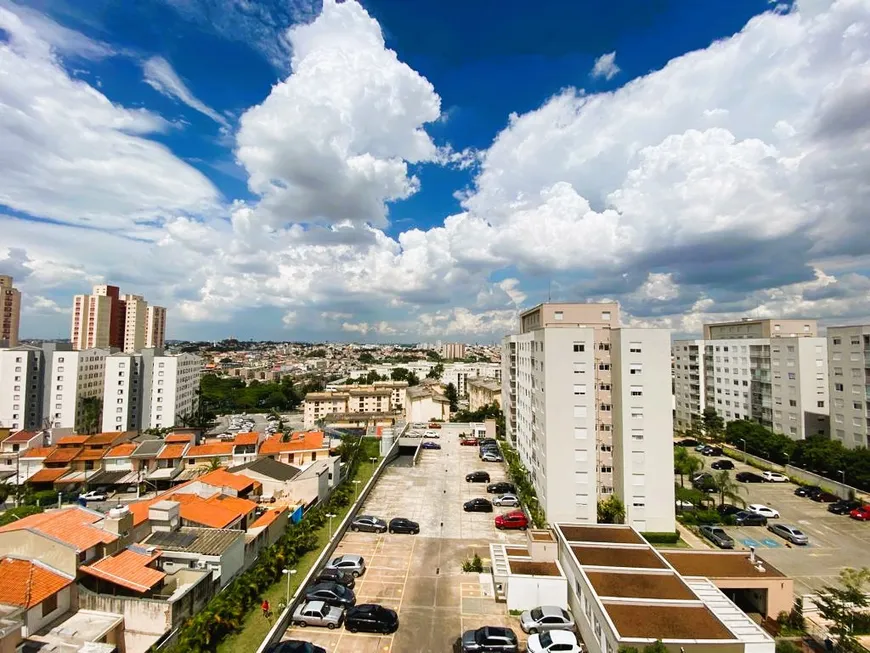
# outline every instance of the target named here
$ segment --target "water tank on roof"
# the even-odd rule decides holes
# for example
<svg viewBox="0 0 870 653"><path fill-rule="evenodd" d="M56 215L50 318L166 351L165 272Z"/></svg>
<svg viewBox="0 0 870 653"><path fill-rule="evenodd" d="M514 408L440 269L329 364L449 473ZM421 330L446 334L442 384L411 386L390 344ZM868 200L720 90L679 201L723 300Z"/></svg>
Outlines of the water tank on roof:
<svg viewBox="0 0 870 653"><path fill-rule="evenodd" d="M127 515L130 511L128 507L124 505L120 505L116 507L111 509L110 509L108 514L110 518L119 519Z"/></svg>

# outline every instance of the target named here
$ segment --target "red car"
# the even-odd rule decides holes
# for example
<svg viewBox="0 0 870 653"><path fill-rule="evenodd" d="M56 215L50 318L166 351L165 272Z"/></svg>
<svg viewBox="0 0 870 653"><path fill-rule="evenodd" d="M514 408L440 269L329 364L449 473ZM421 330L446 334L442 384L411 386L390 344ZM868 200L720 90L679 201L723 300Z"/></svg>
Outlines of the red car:
<svg viewBox="0 0 870 653"><path fill-rule="evenodd" d="M525 530L528 526L528 520L523 512L519 510L515 510L495 517L495 525L497 529L514 529Z"/></svg>
<svg viewBox="0 0 870 653"><path fill-rule="evenodd" d="M849 513L851 518L862 521L870 521L870 505L864 505L863 507L857 508L853 510Z"/></svg>
<svg viewBox="0 0 870 653"><path fill-rule="evenodd" d="M438 423L436 423L432 422L434 423L429 423L428 428L433 429L441 429L441 425Z"/></svg>
<svg viewBox="0 0 870 653"><path fill-rule="evenodd" d="M460 441L461 446L476 446L478 441L474 438L465 438Z"/></svg>

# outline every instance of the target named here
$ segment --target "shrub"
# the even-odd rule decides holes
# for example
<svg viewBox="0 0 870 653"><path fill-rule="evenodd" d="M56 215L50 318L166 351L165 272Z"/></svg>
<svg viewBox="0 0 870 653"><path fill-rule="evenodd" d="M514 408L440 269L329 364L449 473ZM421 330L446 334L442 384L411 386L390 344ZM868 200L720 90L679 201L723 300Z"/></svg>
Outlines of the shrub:
<svg viewBox="0 0 870 653"><path fill-rule="evenodd" d="M681 513L678 517L679 521L687 525L721 524L725 521L719 513L714 510L700 510L693 512Z"/></svg>
<svg viewBox="0 0 870 653"><path fill-rule="evenodd" d="M775 649L775 653L801 653L802 649L800 648L794 643L788 640L780 640L776 642Z"/></svg>
<svg viewBox="0 0 870 653"><path fill-rule="evenodd" d="M464 561L461 569L465 572L470 572L483 573L483 568L482 561L479 555L476 552L473 557Z"/></svg>
<svg viewBox="0 0 870 653"><path fill-rule="evenodd" d="M4 526L25 517L43 512L43 508L33 505L24 505L19 507L11 508L0 514L0 526Z"/></svg>
<svg viewBox="0 0 870 653"><path fill-rule="evenodd" d="M676 544L680 538L679 532L673 531L675 532L646 532L640 534L651 544Z"/></svg>

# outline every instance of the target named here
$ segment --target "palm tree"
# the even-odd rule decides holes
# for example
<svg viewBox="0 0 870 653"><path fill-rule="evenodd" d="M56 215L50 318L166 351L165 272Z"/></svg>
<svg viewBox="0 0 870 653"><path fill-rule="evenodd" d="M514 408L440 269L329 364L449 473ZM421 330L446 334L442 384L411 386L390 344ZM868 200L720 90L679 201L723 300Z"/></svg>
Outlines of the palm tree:
<svg viewBox="0 0 870 653"><path fill-rule="evenodd" d="M738 493L746 490L744 487L734 482L727 470L722 470L714 475L713 480L714 484L719 495L719 505L724 504L726 498L745 507L746 502Z"/></svg>
<svg viewBox="0 0 870 653"><path fill-rule="evenodd" d="M210 459L210 460L206 468L207 472L215 471L221 468L222 466L220 461L218 457L214 457Z"/></svg>
<svg viewBox="0 0 870 653"><path fill-rule="evenodd" d="M689 454L687 450L683 447L677 447L674 456L674 469L676 473L680 475L680 485L684 488L684 476L688 475L690 478L704 466L704 461L699 457Z"/></svg>

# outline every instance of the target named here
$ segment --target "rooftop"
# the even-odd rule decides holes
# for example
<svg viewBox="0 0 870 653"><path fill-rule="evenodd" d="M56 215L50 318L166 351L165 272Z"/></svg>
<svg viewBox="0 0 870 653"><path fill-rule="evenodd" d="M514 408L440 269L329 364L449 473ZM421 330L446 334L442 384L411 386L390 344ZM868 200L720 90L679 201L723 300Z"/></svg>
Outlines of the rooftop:
<svg viewBox="0 0 870 653"><path fill-rule="evenodd" d="M145 551L129 548L115 555L106 557L93 564L79 567L80 571L114 584L122 586L137 592L143 593L152 589L165 578L166 574L160 570L147 566L161 556L160 550L149 554Z"/></svg>
<svg viewBox="0 0 870 653"><path fill-rule="evenodd" d="M109 449L105 448L85 448L75 459L76 461L83 460L96 460L101 459L108 453Z"/></svg>
<svg viewBox="0 0 870 653"><path fill-rule="evenodd" d="M240 472L248 471L259 474L278 481L289 481L296 477L300 472L299 468L276 461L271 458L265 457L237 466L228 469L227 471L232 474Z"/></svg>
<svg viewBox="0 0 870 653"><path fill-rule="evenodd" d="M137 458L150 458L156 456L156 455L164 445L163 440L156 439L146 440L142 441L130 457Z"/></svg>
<svg viewBox="0 0 870 653"><path fill-rule="evenodd" d="M57 447L32 447L21 453L19 457L21 459L36 459L45 458L53 452Z"/></svg>
<svg viewBox="0 0 870 653"><path fill-rule="evenodd" d="M249 477L239 474L234 474L222 469L218 469L200 476L197 481L216 487L228 487L240 492L254 488L260 483Z"/></svg>
<svg viewBox="0 0 870 653"><path fill-rule="evenodd" d="M191 447L184 456L189 458L200 457L207 457L230 456L233 452L233 443L228 442L224 443L217 443L205 444Z"/></svg>
<svg viewBox="0 0 870 653"><path fill-rule="evenodd" d="M558 565L553 562L536 562L512 559L509 558L508 561L511 573L519 575L544 576L551 576L558 577L562 575Z"/></svg>
<svg viewBox="0 0 870 653"><path fill-rule="evenodd" d="M783 573L768 563L757 558L757 564L761 562L761 570L751 563L749 555L744 552L662 551L662 555L682 576L695 576L711 578L757 578L786 577Z"/></svg>
<svg viewBox="0 0 870 653"><path fill-rule="evenodd" d="M130 442L126 442L113 447L106 456L108 458L112 458L129 457L137 448L137 444Z"/></svg>
<svg viewBox="0 0 870 653"><path fill-rule="evenodd" d="M597 571L586 570L586 575L598 595L602 597L690 600L698 600L695 595L675 573L639 573L635 571L627 572Z"/></svg>
<svg viewBox="0 0 870 653"><path fill-rule="evenodd" d="M644 568L663 569L667 567L656 554L648 548L607 547L595 546L572 546L571 548L580 563L585 566L600 566L634 568Z"/></svg>
<svg viewBox="0 0 870 653"><path fill-rule="evenodd" d="M249 531L250 531L256 528L267 527L277 519L281 514L287 510L286 506L281 508L269 509L267 510L249 526Z"/></svg>
<svg viewBox="0 0 870 653"><path fill-rule="evenodd" d="M238 540L244 538L244 534L240 531L209 528L183 527L176 532L155 532L142 542L142 546L154 546L160 548L164 551L171 551L193 553L203 555L221 555Z"/></svg>
<svg viewBox="0 0 870 653"><path fill-rule="evenodd" d="M101 543L105 544L113 542L118 539L116 535L104 530L96 523L102 521L103 515L77 506L56 510L52 510L22 518L4 526L0 527L0 533L22 530L27 530L41 534L74 547L78 551L84 551Z"/></svg>
<svg viewBox="0 0 870 653"><path fill-rule="evenodd" d="M45 463L55 463L70 462L80 454L84 449L80 447L74 446L72 447L67 447L63 448L59 447L55 447L53 451L45 458Z"/></svg>
<svg viewBox="0 0 870 653"><path fill-rule="evenodd" d="M248 432L246 433L238 433L235 437L233 441L233 445L256 445L259 441L259 434L256 432Z"/></svg>
<svg viewBox="0 0 870 653"><path fill-rule="evenodd" d="M569 542L588 542L634 544L647 544L644 540L629 527L601 525L595 526L571 525L560 525L558 527Z"/></svg>
<svg viewBox="0 0 870 653"><path fill-rule="evenodd" d="M128 436L127 432L105 432L103 433L95 434L87 437L85 444L88 446L101 446L110 445L122 439L126 439Z"/></svg>
<svg viewBox="0 0 870 653"><path fill-rule="evenodd" d="M620 603L604 601L604 606L621 638L639 638L669 640L735 640L734 636L705 605L691 605Z"/></svg>
<svg viewBox="0 0 870 653"><path fill-rule="evenodd" d="M171 433L164 438L164 442L168 444L179 443L193 443L193 434L187 433Z"/></svg>
<svg viewBox="0 0 870 653"><path fill-rule="evenodd" d="M177 444L166 444L157 457L157 459L177 459L182 457L187 447L187 443L181 443Z"/></svg>
<svg viewBox="0 0 870 653"><path fill-rule="evenodd" d="M27 482L32 483L52 483L67 473L69 469L65 467L61 467L57 468L45 468L40 470L28 479Z"/></svg>
<svg viewBox="0 0 870 653"><path fill-rule="evenodd" d="M268 455L280 453L302 451L319 450L328 447L328 441L324 436L323 431L310 431L308 432L294 432L290 437L288 441L284 442L282 434L277 434L269 438L262 443L259 451L260 455Z"/></svg>
<svg viewBox="0 0 870 653"><path fill-rule="evenodd" d="M47 635L32 637L34 639L51 644L76 644L80 646L89 642L99 642L106 634L125 622L123 615L89 610L79 610L68 618L52 628ZM95 650L100 651L111 650L111 645L103 644L97 644L90 647L76 650ZM70 650L67 648L48 649L51 650Z"/></svg>
<svg viewBox="0 0 870 653"><path fill-rule="evenodd" d="M65 587L73 583L74 579L36 561L5 557L0 560L0 604L12 605L27 608L37 605L50 596L55 594Z"/></svg>
<svg viewBox="0 0 870 653"><path fill-rule="evenodd" d="M226 528L255 509L257 504L249 500L217 494L205 500L195 494L184 494L180 493L172 496L171 500L180 503L180 515L183 520L212 528Z"/></svg>
<svg viewBox="0 0 870 653"><path fill-rule="evenodd" d="M85 435L72 435L63 437L57 440L56 444L62 446L85 444L91 436Z"/></svg>
<svg viewBox="0 0 870 653"><path fill-rule="evenodd" d="M22 443L27 442L39 434L39 431L34 431L20 430L12 434L3 440L3 443Z"/></svg>

